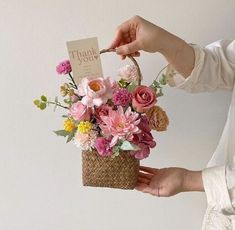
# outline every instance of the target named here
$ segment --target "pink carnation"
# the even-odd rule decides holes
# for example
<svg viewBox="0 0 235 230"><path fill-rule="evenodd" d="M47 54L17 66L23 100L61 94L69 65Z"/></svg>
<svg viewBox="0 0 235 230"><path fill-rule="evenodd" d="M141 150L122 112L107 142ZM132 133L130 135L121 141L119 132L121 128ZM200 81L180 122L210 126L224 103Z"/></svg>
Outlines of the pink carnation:
<svg viewBox="0 0 235 230"><path fill-rule="evenodd" d="M58 74L67 74L71 72L72 70L71 65L69 60L65 60L61 62L56 66L56 70Z"/></svg>
<svg viewBox="0 0 235 230"><path fill-rule="evenodd" d="M124 107L129 105L132 100L132 95L127 89L123 88L118 88L114 91L113 96L113 103L116 105L124 106Z"/></svg>
<svg viewBox="0 0 235 230"><path fill-rule="evenodd" d="M110 140L103 137L99 137L96 139L95 146L95 147L97 151L100 154L98 155L104 156L108 156L112 155L112 148L110 146Z"/></svg>

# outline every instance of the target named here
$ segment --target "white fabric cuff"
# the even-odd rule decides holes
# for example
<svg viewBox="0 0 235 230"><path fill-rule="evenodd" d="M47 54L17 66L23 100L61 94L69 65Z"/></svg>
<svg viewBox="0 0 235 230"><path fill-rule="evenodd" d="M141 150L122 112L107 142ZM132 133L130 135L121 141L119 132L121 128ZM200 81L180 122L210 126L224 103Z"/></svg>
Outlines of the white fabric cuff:
<svg viewBox="0 0 235 230"><path fill-rule="evenodd" d="M195 60L194 67L190 75L186 79L180 75L178 74L176 74L173 78L173 84L170 84L170 86L174 86L177 88L185 90L189 92L194 92L193 88L198 80L200 73L203 67L204 59L205 55L202 48L200 46L191 44L190 45L194 50L195 56Z"/></svg>
<svg viewBox="0 0 235 230"><path fill-rule="evenodd" d="M231 202L226 182L226 178L225 171L226 167L224 166L216 166L218 167L213 167L204 169L202 172L202 176L204 187L206 193L208 204L213 207L217 210L221 212L225 215L234 215L235 213L232 205Z"/></svg>

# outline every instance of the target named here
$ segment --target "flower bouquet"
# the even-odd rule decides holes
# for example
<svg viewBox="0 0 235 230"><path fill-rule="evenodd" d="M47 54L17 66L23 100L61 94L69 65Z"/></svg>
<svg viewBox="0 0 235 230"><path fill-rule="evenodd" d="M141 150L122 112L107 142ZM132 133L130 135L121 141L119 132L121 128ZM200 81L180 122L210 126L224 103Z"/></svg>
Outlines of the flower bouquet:
<svg viewBox="0 0 235 230"><path fill-rule="evenodd" d="M56 67L57 73L69 76L69 81L60 87L61 96L63 97L63 103L59 101L57 96L53 102L43 95L38 99L34 100L34 104L40 109L43 110L52 104L56 107L64 108L66 112L62 117L64 118L63 129L54 132L56 135L66 137L68 142L73 141L82 151L83 183L85 186L106 187L126 189L133 189L136 183L139 169L139 160L149 157L150 149L156 147L156 142L153 137L151 132L152 130L161 131L165 131L169 123L167 115L160 107L156 105L159 97L163 95L162 90L162 86L167 84L169 78L172 74L162 74L160 80L155 79L150 87L141 84L142 78L140 68L136 61L132 56L128 56L133 63L132 65L127 65L119 70L119 80L115 81L110 78L104 78L100 77L95 79L83 78L78 86L73 79L71 66L68 60L62 62ZM114 52L114 49L105 49L99 53Z"/></svg>

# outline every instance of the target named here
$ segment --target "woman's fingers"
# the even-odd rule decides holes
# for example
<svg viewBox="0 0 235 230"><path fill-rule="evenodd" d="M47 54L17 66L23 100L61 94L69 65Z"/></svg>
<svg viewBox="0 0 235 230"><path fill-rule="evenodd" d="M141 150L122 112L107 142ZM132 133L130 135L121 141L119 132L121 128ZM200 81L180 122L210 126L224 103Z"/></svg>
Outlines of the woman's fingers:
<svg viewBox="0 0 235 230"><path fill-rule="evenodd" d="M156 195L153 190L153 189L149 187L150 186L144 183L138 182L136 185L135 189L144 193L148 193L152 195Z"/></svg>
<svg viewBox="0 0 235 230"><path fill-rule="evenodd" d="M150 181L150 179L147 179L149 178L139 176L137 180L139 183L143 183L147 185L149 185Z"/></svg>
<svg viewBox="0 0 235 230"><path fill-rule="evenodd" d="M139 177L141 177L151 180L152 179L154 175L152 174L145 173L141 172L139 172Z"/></svg>
<svg viewBox="0 0 235 230"><path fill-rule="evenodd" d="M144 166L141 166L139 167L140 171L143 171L148 173L155 174L158 172L158 169Z"/></svg>

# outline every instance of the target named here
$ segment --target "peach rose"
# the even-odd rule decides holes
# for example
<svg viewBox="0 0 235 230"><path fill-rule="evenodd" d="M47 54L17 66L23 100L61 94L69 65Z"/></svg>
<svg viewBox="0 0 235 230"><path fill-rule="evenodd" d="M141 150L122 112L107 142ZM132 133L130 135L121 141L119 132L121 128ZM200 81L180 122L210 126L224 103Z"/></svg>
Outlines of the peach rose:
<svg viewBox="0 0 235 230"><path fill-rule="evenodd" d="M132 104L134 108L137 112L145 112L145 110L150 108L154 106L154 105L157 101L156 96L156 92L151 88L146 86L140 85L142 86L139 86L134 90L133 95Z"/></svg>
<svg viewBox="0 0 235 230"><path fill-rule="evenodd" d="M105 78L99 78L88 80L90 79L84 78L83 78L80 85L78 87L78 95L83 97L81 101L83 104L89 107L97 106L101 106L103 104L107 103L108 99L112 99L112 94L113 88L112 90L113 85L112 80L109 78L103 79Z"/></svg>
<svg viewBox="0 0 235 230"><path fill-rule="evenodd" d="M148 116L149 124L150 128L157 131L164 131L166 130L168 125L169 125L169 121L168 117L166 113L162 108L158 106L155 106L145 111L147 118Z"/></svg>

